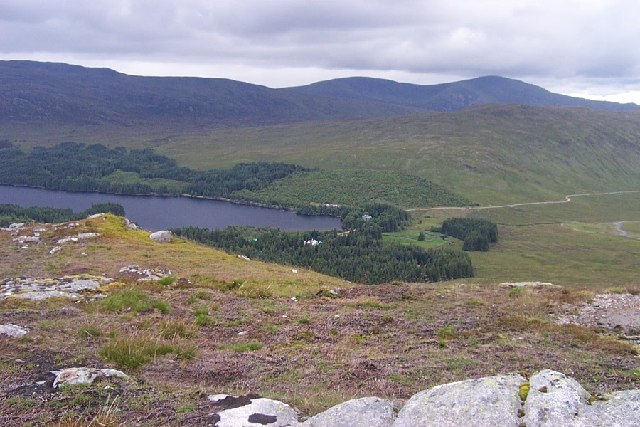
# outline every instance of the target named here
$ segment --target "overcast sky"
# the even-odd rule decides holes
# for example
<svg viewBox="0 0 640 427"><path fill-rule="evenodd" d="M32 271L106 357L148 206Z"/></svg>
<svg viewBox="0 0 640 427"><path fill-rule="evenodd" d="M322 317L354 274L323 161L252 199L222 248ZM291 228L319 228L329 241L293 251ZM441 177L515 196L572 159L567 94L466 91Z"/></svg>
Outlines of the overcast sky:
<svg viewBox="0 0 640 427"><path fill-rule="evenodd" d="M388 78L396 81L430 84L488 75L500 75L527 81L557 92L591 98L640 103L640 1L634 0L174 0L0 0L0 59L33 59L112 68L127 74L223 77L276 87L293 86L331 78L357 75Z"/></svg>

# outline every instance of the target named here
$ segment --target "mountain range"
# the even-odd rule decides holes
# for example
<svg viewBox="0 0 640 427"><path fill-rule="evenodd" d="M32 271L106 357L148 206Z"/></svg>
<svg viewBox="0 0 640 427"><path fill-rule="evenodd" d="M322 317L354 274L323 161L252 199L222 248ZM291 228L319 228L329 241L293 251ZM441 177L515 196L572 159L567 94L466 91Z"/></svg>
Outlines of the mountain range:
<svg viewBox="0 0 640 427"><path fill-rule="evenodd" d="M65 64L27 61L0 61L0 124L55 124L88 125L108 123L126 125L178 122L189 124L224 126L249 125L394 117L425 112L449 112L485 104L512 104L546 106L575 107L615 111L640 111L639 105L588 100L552 93L540 87L520 81L496 76L490 76L437 85L417 85L372 78L358 77L335 79L304 86L276 89L227 79L180 77L148 77L125 75L109 69L97 69Z"/></svg>

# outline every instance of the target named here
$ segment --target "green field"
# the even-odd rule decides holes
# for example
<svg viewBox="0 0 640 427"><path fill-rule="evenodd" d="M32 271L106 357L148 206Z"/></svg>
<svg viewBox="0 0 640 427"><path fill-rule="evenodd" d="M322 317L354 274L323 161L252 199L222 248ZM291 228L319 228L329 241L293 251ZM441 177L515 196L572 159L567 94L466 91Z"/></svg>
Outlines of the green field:
<svg viewBox="0 0 640 427"><path fill-rule="evenodd" d="M436 210L412 213L417 220L423 215L431 215L426 221L441 220L449 216L470 216L486 218L499 223L499 242L488 252L470 252L476 272L476 281L487 283L521 281L543 281L571 287L601 289L624 286L633 287L640 285L640 241L618 235L614 221L640 221L640 193L629 193L619 195L606 195L576 198L570 203L481 210ZM624 222L623 229L632 235L640 236L640 222Z"/></svg>
<svg viewBox="0 0 640 427"><path fill-rule="evenodd" d="M422 241L418 240L419 231L411 230L403 230L403 231L391 233L383 233L384 242L407 245L413 245L425 248L430 248L453 244L455 239L447 238L443 238L440 233L425 232L425 239Z"/></svg>
<svg viewBox="0 0 640 427"><path fill-rule="evenodd" d="M624 224L622 224L622 227L625 232L629 233L630 237L638 239L640 239L640 221L630 221L628 222L624 222Z"/></svg>

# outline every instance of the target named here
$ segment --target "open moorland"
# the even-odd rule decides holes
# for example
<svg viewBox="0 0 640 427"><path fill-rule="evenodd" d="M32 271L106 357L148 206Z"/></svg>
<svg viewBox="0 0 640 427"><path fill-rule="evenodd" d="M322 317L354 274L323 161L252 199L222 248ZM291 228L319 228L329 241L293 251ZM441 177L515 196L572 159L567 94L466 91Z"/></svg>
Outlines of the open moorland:
<svg viewBox="0 0 640 427"><path fill-rule="evenodd" d="M146 78L56 64L0 61L0 142L1 184L126 194L192 195L284 207L308 213L340 215L345 229L294 236L274 230L233 230L222 237L206 230L191 230L191 236L228 249L229 253L175 235L166 243L157 242L122 217L109 214L51 217L46 225L13 215L20 209L7 206L3 225L0 241L0 425L109 426L212 425L215 406L206 396L257 394L291 404L304 419L347 399L375 395L401 404L412 394L441 383L514 371L526 376L545 367L574 376L596 397L612 390L639 389L638 348L640 329L640 119L636 106L594 102L556 95L523 82L493 77L430 87L367 79L345 79L297 88L274 89L219 79ZM477 250L461 251L469 241L443 232L443 222L461 217L492 226L498 240ZM87 386L59 385L52 371L78 367L121 369L128 378L101 378Z"/></svg>
<svg viewBox="0 0 640 427"><path fill-rule="evenodd" d="M109 215L55 227L51 225L38 226L41 242L22 250L8 232L2 232L2 277L10 278L102 277L104 285L75 297L32 300L10 297L0 301L2 323L18 323L29 331L19 339L1 338L7 344L0 354L0 368L3 377L1 406L4 425L82 425L96 420L103 425L208 425L212 403L205 396L219 393L240 394L254 393L288 402L304 415L311 415L350 398L374 394L400 402L417 391L440 383L505 372L531 373L544 367L573 374L594 394L640 386L635 345L618 337L635 331L627 327L615 330L559 322L560 317L579 312L582 304L607 291L546 286L520 287L480 284L473 280L464 283L356 285L300 269L242 259L176 238L165 244L152 241L146 232L127 228L122 218ZM52 371L73 366L111 367L123 370L130 379L104 379L91 385L51 389ZM49 253L62 237L97 232L97 237L61 245L61 251ZM613 297L639 289L615 287ZM17 234L32 234L34 228L25 228ZM3 289L15 282L5 281Z"/></svg>

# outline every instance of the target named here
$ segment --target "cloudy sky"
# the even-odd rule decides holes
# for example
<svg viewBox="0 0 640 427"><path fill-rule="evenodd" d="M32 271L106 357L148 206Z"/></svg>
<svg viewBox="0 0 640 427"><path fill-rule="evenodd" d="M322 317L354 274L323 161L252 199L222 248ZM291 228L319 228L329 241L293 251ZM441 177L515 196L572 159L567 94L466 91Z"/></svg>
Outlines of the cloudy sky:
<svg viewBox="0 0 640 427"><path fill-rule="evenodd" d="M640 1L634 0L174 0L0 0L0 59L33 59L112 68L130 74L223 77L276 87L292 86L331 78L357 75L388 78L399 81L430 84L488 75L499 75L525 80L557 92L591 98L640 103Z"/></svg>

